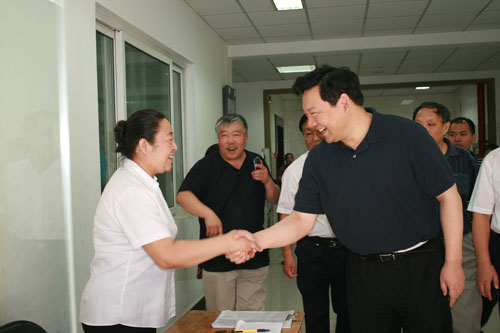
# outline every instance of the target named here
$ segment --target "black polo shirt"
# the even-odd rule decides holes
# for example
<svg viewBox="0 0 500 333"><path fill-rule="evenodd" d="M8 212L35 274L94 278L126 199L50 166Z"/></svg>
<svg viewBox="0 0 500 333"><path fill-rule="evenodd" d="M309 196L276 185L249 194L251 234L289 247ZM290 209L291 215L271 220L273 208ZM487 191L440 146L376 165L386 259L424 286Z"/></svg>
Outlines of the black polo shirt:
<svg viewBox="0 0 500 333"><path fill-rule="evenodd" d="M219 152L213 152L196 163L189 172L181 185L179 191L190 191L204 204L212 209L221 220L224 233L236 229L244 229L253 233L262 230L264 222L265 188L262 182L253 179L250 173L254 170L253 159L257 154L245 150L246 156L242 166L239 170L223 160ZM240 265L233 264L223 256L219 256L200 265L207 271L219 272L230 271L236 269L254 269L263 267L269 264L268 250L256 254L252 260ZM206 227L204 219L199 218L200 226L200 239L206 238Z"/></svg>
<svg viewBox="0 0 500 333"><path fill-rule="evenodd" d="M436 236L439 229L439 213L436 209L435 197L449 189L454 183L453 175L449 165L434 140L421 125L401 117L381 114L372 109L365 109L373 114L369 131L355 151L340 142L327 144L324 140L310 152L305 164L302 177L296 197L294 210L307 213L326 214L337 237L352 251L360 254L385 253L405 249Z"/></svg>
<svg viewBox="0 0 500 333"><path fill-rule="evenodd" d="M444 137L444 142L448 145L448 149L445 155L445 157L449 163L453 172L457 186L457 188L462 200L464 223L464 235L472 231L472 213L467 210L467 209L477 176L478 168L476 159L466 150L460 147L452 145L448 139Z"/></svg>

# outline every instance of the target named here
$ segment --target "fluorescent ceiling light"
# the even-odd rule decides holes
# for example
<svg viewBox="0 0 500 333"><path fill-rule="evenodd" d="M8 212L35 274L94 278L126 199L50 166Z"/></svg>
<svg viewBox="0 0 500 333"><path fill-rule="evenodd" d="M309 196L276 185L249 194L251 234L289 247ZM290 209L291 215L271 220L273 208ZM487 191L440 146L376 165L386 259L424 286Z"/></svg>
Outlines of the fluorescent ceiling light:
<svg viewBox="0 0 500 333"><path fill-rule="evenodd" d="M278 11L279 10L290 10L303 9L302 3L301 0L273 0L274 3Z"/></svg>
<svg viewBox="0 0 500 333"><path fill-rule="evenodd" d="M428 86L418 86L414 89L419 90L427 90L431 88Z"/></svg>
<svg viewBox="0 0 500 333"><path fill-rule="evenodd" d="M300 66L284 66L276 67L280 74L281 73L294 73L309 72L315 69L315 65L302 65Z"/></svg>
<svg viewBox="0 0 500 333"><path fill-rule="evenodd" d="M411 99L407 99L403 100L400 104L401 105L406 105L410 104L415 100Z"/></svg>

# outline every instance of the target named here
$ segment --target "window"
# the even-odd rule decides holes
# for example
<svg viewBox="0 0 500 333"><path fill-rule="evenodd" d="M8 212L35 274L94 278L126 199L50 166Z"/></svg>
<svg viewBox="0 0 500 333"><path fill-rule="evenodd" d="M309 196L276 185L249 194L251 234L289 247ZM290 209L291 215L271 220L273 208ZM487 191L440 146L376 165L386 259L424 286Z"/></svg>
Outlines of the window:
<svg viewBox="0 0 500 333"><path fill-rule="evenodd" d="M182 80L183 69L173 64L171 60L165 55L117 31L112 32L112 38L98 31L97 36L98 87L99 109L99 126L101 165L101 181L102 187L117 168L113 130L117 120L125 119L137 110L146 109L155 109L163 113L171 123L173 128L175 141L178 147L175 157L173 170L157 176L160 188L170 208L175 204L175 194L184 177L183 167L182 112L183 99ZM116 48L113 53L113 42Z"/></svg>

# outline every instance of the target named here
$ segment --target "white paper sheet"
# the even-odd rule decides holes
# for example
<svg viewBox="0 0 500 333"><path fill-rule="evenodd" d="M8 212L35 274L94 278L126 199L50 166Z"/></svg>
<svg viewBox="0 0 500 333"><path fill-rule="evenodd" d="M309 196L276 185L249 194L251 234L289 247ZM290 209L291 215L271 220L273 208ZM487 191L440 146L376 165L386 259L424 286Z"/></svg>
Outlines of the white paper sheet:
<svg viewBox="0 0 500 333"><path fill-rule="evenodd" d="M236 327L238 321L242 320L248 323L255 322L282 323L282 328L290 328L295 310L283 311L235 311L223 310L220 314L216 320L212 324L212 328L232 328Z"/></svg>
<svg viewBox="0 0 500 333"><path fill-rule="evenodd" d="M235 330L248 329L269 329L268 333L280 333L283 326L281 322L248 322L241 320L240 319L237 323Z"/></svg>

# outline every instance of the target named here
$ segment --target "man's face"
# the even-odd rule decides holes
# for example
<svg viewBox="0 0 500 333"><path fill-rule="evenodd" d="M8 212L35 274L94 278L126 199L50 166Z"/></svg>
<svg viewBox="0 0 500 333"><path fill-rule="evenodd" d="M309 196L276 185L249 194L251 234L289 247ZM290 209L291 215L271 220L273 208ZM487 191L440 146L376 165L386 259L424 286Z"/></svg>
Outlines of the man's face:
<svg viewBox="0 0 500 333"><path fill-rule="evenodd" d="M219 129L218 137L219 149L220 154L224 160L229 161L237 160L243 157L245 147L248 135L248 134L244 132L244 128L242 124L237 122L229 124L221 125Z"/></svg>
<svg viewBox="0 0 500 333"><path fill-rule="evenodd" d="M449 136L450 142L454 145L461 147L469 151L471 147L472 143L476 141L476 135L472 133L470 129L469 124L465 122L466 123L453 123L450 128L449 132Z"/></svg>
<svg viewBox="0 0 500 333"><path fill-rule="evenodd" d="M312 127L310 126L309 121L309 120L304 123L302 127L302 131L305 141L306 149L309 151L320 143L322 139L322 137L320 133Z"/></svg>
<svg viewBox="0 0 500 333"><path fill-rule="evenodd" d="M418 111L415 118L415 121L425 127L429 134L431 135L438 145L443 142L443 139L449 128L449 122L443 123L442 118L435 112L436 110L435 108L429 109L431 108L423 108Z"/></svg>
<svg viewBox="0 0 500 333"><path fill-rule="evenodd" d="M321 99L319 86L317 85L305 91L302 98L303 109L308 118L308 122L311 127L317 129L318 131L328 143L340 141L342 137L341 135L342 129L346 127L347 121L346 114L338 104L334 106L327 102Z"/></svg>

